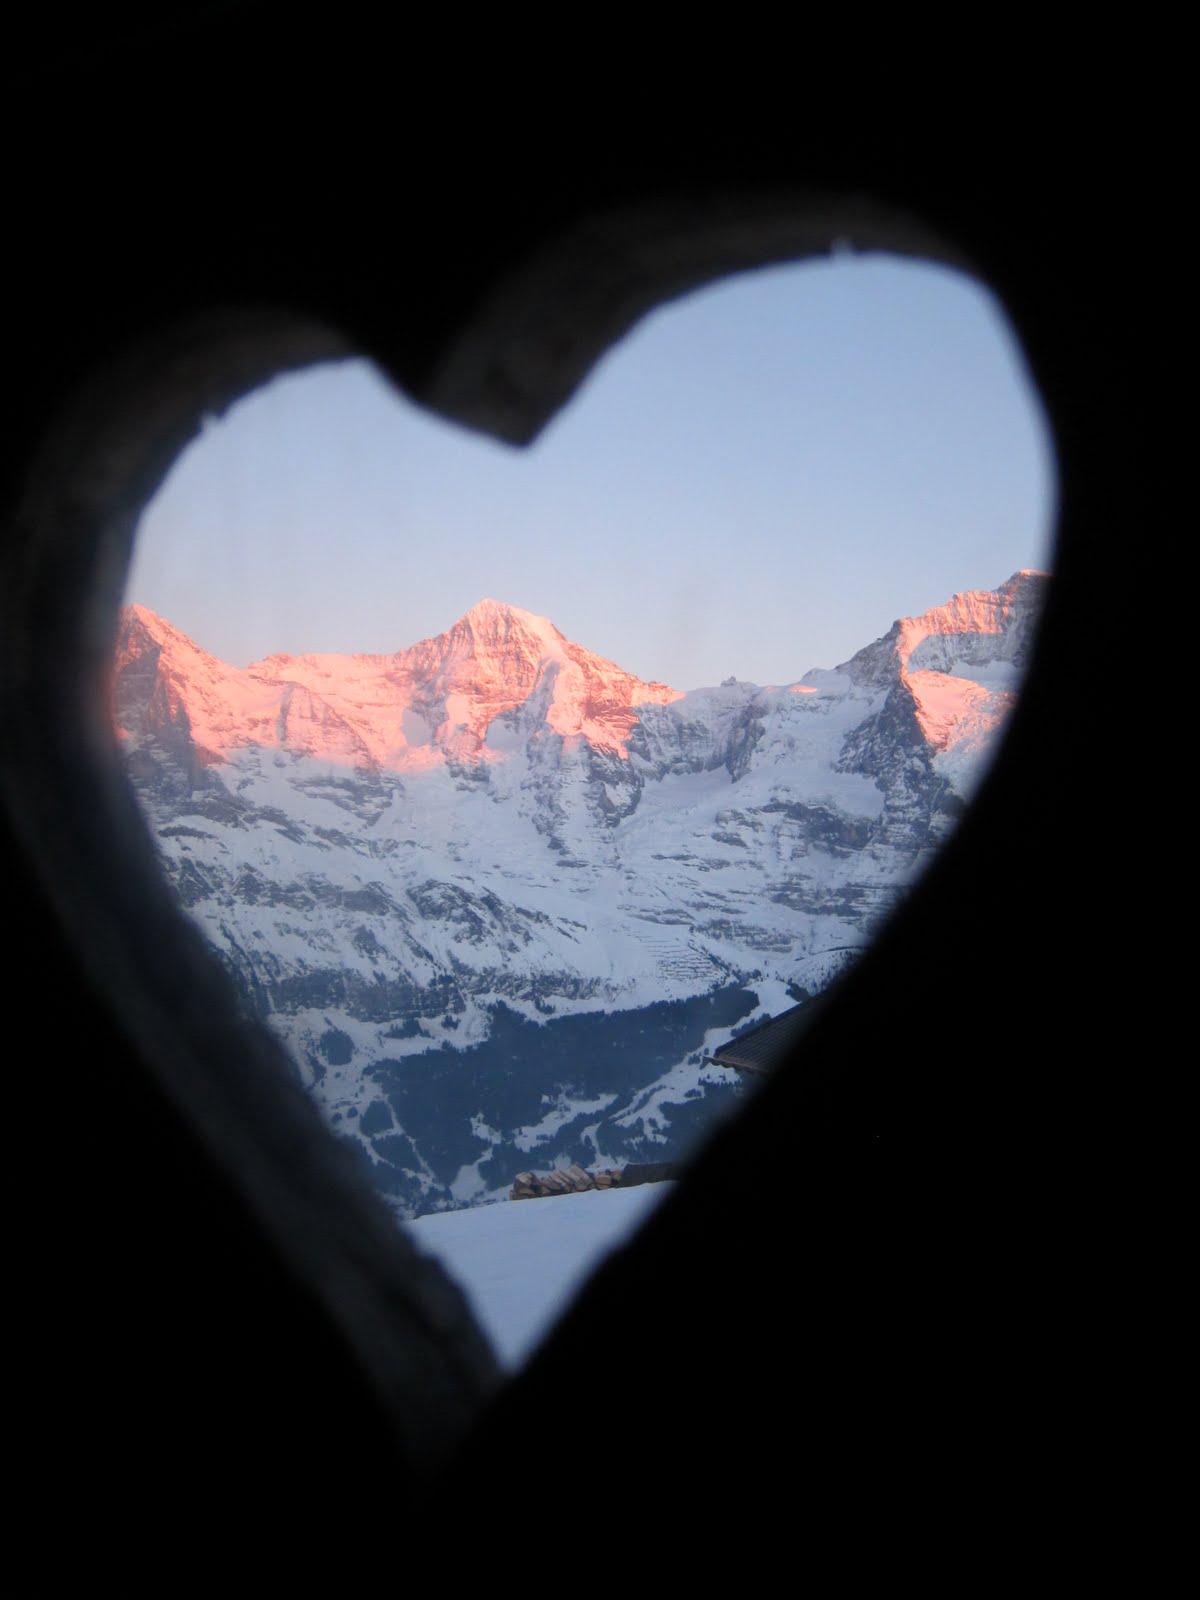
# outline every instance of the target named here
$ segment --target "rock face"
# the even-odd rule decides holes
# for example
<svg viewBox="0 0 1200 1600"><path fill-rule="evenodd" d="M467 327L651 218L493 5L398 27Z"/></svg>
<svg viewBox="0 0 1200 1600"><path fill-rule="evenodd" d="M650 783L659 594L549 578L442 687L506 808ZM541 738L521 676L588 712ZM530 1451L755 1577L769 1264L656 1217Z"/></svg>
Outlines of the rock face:
<svg viewBox="0 0 1200 1600"><path fill-rule="evenodd" d="M216 660L153 613L133 606L122 615L112 688L119 740L170 880L255 1009L278 1030L335 1127L360 1144L381 1186L406 1213L504 1194L520 1169L577 1162L582 1168L675 1156L721 1102L738 1093L700 1060L739 1023L769 1014L820 988L863 943L962 812L996 731L1011 704L1040 609L1045 577L1023 571L995 591L972 591L894 627L843 665L777 688L733 681L687 694L639 679L566 639L547 619L486 599L444 633L390 656L275 656L238 670Z"/></svg>

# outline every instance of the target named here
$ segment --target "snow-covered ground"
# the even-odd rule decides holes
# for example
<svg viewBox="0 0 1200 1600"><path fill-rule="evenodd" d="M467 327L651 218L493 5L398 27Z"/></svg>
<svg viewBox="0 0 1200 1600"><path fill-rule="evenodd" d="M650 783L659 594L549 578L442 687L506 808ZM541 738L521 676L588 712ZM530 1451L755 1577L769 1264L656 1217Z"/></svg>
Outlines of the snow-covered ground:
<svg viewBox="0 0 1200 1600"><path fill-rule="evenodd" d="M496 1204L424 1216L405 1224L420 1249L437 1258L465 1291L505 1366L518 1367L550 1328L579 1287L605 1256L624 1242L672 1186L667 1182L634 1187Z"/></svg>

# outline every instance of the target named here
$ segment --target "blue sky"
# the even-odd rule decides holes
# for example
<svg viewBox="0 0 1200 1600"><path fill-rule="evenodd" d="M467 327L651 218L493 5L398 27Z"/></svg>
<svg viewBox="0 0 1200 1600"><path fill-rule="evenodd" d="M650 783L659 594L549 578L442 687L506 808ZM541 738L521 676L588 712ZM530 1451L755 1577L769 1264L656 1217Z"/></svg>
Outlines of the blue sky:
<svg viewBox="0 0 1200 1600"><path fill-rule="evenodd" d="M1020 567L1047 566L1054 497L1052 454L1040 406L997 303L970 279L942 268L874 255L744 273L652 313L612 350L531 448L515 450L429 417L391 389L366 361L341 362L277 380L237 404L184 453L143 516L127 593L236 666L278 651L391 652L442 630L485 595L549 617L571 638L641 676L689 689L733 675L763 683L792 682L812 666L832 666L887 630L893 619L943 601L960 588L993 588Z"/></svg>

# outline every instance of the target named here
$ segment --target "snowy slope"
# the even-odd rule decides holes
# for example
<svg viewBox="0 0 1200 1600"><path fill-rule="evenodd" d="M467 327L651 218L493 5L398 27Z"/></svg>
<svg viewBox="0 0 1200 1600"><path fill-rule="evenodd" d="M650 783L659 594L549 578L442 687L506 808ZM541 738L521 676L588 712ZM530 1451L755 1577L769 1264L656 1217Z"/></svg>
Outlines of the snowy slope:
<svg viewBox="0 0 1200 1600"><path fill-rule="evenodd" d="M410 1223L413 1239L423 1251L438 1258L465 1291L504 1364L516 1368L548 1332L580 1287L606 1256L623 1244L674 1185L654 1182L624 1190L595 1191L540 1200L509 1202L423 1216Z"/></svg>

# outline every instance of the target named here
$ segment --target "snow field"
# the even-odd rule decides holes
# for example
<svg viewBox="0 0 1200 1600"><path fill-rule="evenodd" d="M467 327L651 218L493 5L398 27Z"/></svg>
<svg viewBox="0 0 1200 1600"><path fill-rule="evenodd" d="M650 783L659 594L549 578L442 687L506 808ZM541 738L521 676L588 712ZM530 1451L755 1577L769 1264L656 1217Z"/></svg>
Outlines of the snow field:
<svg viewBox="0 0 1200 1600"><path fill-rule="evenodd" d="M464 1291L503 1363L512 1370L523 1364L600 1262L625 1242L673 1186L664 1182L635 1187L520 1201L511 1201L425 1216L404 1225L424 1253L436 1257Z"/></svg>

